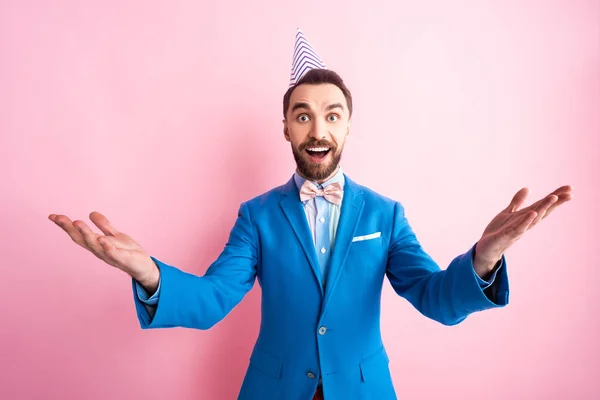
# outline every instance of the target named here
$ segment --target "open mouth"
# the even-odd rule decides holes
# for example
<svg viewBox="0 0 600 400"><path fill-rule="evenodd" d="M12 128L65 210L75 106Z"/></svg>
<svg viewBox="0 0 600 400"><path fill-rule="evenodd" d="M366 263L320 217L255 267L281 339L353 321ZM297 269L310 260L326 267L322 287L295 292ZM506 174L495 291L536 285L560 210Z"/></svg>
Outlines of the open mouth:
<svg viewBox="0 0 600 400"><path fill-rule="evenodd" d="M309 148L305 149L306 153L312 158L314 162L318 162L324 160L325 158L329 153L331 149L327 147L311 147L313 148Z"/></svg>

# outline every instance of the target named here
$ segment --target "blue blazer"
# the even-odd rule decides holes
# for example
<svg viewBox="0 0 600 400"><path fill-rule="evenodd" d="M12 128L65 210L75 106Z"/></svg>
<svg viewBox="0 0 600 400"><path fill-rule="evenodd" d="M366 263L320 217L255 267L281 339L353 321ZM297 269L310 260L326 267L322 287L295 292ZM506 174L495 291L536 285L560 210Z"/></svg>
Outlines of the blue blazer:
<svg viewBox="0 0 600 400"><path fill-rule="evenodd" d="M261 318L260 330L238 398L242 400L280 399L285 400L311 400L320 378L326 400L380 399L396 399L389 367L389 360L380 333L380 298L385 275L397 294L405 298L422 314L445 325L456 325L474 312L508 305L509 289L505 259L491 287L483 290L473 269L474 247L454 259L445 271L423 250L405 216L402 205L352 181L345 175L344 198L330 264L329 281L323 282L307 219L293 178L283 185L241 204L237 218L223 251L203 276L189 274L153 258L161 270L161 290L155 314L151 316L137 297L133 281L133 291L138 318L143 329L178 327L208 329L225 317L253 286L256 277L262 289ZM357 240L366 235L369 240Z"/></svg>

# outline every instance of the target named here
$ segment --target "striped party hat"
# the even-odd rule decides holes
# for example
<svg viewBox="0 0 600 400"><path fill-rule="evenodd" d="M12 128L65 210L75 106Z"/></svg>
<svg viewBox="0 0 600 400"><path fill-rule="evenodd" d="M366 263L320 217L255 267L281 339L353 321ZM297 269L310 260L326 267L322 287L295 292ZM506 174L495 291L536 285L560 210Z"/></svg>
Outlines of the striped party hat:
<svg viewBox="0 0 600 400"><path fill-rule="evenodd" d="M311 69L326 69L326 66L314 50L305 37L302 31L298 28L297 30L294 49L293 61L290 79L290 87L294 85Z"/></svg>

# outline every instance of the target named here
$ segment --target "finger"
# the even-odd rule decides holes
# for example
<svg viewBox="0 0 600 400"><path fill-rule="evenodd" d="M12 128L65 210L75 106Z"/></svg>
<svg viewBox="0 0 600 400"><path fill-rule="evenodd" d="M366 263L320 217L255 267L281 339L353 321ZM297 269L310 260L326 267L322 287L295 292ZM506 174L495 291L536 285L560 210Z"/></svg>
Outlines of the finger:
<svg viewBox="0 0 600 400"><path fill-rule="evenodd" d="M565 185L555 190L551 193L549 194L545 197L541 199L533 205L531 206L536 206L541 202L553 195L558 197L558 201L562 204L564 201L562 200L566 197L570 199L572 196L571 192L572 188L571 186L567 185Z"/></svg>
<svg viewBox="0 0 600 400"><path fill-rule="evenodd" d="M551 194L540 200L537 205L533 211L539 212L538 213L538 215L541 211L545 211L544 212L553 204L559 199L558 196Z"/></svg>
<svg viewBox="0 0 600 400"><path fill-rule="evenodd" d="M534 210L538 213L536 217L526 229L530 229L536 225L540 221L545 217L549 208L559 200L558 196L554 195L549 195L544 199L540 203Z"/></svg>
<svg viewBox="0 0 600 400"><path fill-rule="evenodd" d="M105 216L98 212L94 211L89 216L90 220L107 236L115 236L118 232L118 231Z"/></svg>
<svg viewBox="0 0 600 400"><path fill-rule="evenodd" d="M545 205L553 196L558 198L559 202L563 196L569 196L568 189L569 191L571 187L567 185L557 189L553 192L542 198L529 206L518 211L518 212L522 213L526 213L530 211L539 211L540 207L544 207ZM543 215L538 218L543 219Z"/></svg>
<svg viewBox="0 0 600 400"><path fill-rule="evenodd" d="M513 212L517 210L522 204L526 198L529 192L529 189L525 187L525 188L520 189L514 196L511 202L507 208L508 212Z"/></svg>
<svg viewBox="0 0 600 400"><path fill-rule="evenodd" d="M562 204L562 199L569 196L573 196L570 193L572 187L568 185L559 188L554 191L543 198L539 200L535 203L530 206L533 208L537 207L540 203L552 196L554 196L558 197L558 201Z"/></svg>
<svg viewBox="0 0 600 400"><path fill-rule="evenodd" d="M569 201L573 198L573 194L569 193L565 194L561 194L559 197L558 201L551 205L549 209L546 212L542 219L547 217L552 212L560 205L565 203L565 202Z"/></svg>
<svg viewBox="0 0 600 400"><path fill-rule="evenodd" d="M569 193L573 190L573 187L569 185L565 185L560 187L551 193L557 195Z"/></svg>
<svg viewBox="0 0 600 400"><path fill-rule="evenodd" d="M54 223L60 227L70 236L73 241L83 247L86 247L82 235L79 231L73 224L71 220L67 216L61 215L51 214L48 218L54 222Z"/></svg>
<svg viewBox="0 0 600 400"><path fill-rule="evenodd" d="M98 243L97 238L98 240L99 235L94 232L89 228L85 222L77 220L72 223L78 229L82 236L85 246L97 256L101 257L103 252L102 246Z"/></svg>

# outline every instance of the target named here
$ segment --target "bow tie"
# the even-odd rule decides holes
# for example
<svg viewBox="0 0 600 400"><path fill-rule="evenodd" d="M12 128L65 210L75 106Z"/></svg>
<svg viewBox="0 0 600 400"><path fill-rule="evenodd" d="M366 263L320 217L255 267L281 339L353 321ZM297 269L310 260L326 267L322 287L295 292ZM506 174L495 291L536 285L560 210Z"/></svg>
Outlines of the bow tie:
<svg viewBox="0 0 600 400"><path fill-rule="evenodd" d="M306 180L302 186L300 192L300 197L301 201L311 200L317 196L323 196L327 201L340 206L343 194L343 190L340 184L336 182L328 185L324 189L320 189L310 181Z"/></svg>

